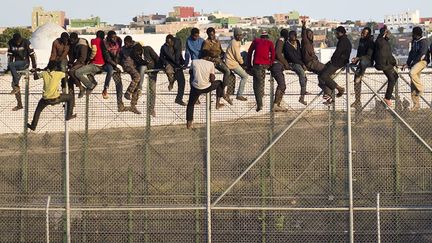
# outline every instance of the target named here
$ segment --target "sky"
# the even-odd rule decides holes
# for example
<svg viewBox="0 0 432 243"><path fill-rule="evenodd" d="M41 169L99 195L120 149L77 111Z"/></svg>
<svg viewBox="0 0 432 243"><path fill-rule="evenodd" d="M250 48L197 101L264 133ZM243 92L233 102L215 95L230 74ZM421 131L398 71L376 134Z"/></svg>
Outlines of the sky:
<svg viewBox="0 0 432 243"><path fill-rule="evenodd" d="M34 6L41 6L48 10L61 10L65 11L68 18L86 18L92 16L100 16L102 21L112 24L117 23L124 24L128 24L134 16L142 13L147 14L153 13L166 14L175 6L179 5L184 6L194 6L197 12L205 11L205 13L219 10L225 13L231 13L238 16L262 16L271 15L275 13L283 13L293 10L297 10L303 15L307 15L316 19L345 20L383 21L384 15L419 9L421 17L432 17L432 0L363 0L359 1L325 0L208 0L186 0L182 1L170 0L104 0L100 1L92 0L2 0L1 4L2 10L0 14L0 26L4 27L11 26L27 26L31 25L31 11ZM345 9L351 9L346 12Z"/></svg>

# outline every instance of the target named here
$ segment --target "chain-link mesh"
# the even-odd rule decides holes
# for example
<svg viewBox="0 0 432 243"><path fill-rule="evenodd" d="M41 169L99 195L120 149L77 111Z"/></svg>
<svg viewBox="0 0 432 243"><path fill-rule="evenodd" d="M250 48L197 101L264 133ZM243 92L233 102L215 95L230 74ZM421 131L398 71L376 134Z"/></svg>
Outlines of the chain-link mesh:
<svg viewBox="0 0 432 243"><path fill-rule="evenodd" d="M155 115L150 112L150 101L146 78L137 109L141 114L118 112L114 81L109 90L109 99L103 99L101 94L105 75L95 76L99 84L92 94L76 100L75 112L78 118L68 122L70 175L71 231L72 242L205 242L208 238L206 207L206 162L211 162L212 241L217 242L344 242L350 238L349 190L347 96L337 99L334 105L327 106L322 103L316 75L308 73L308 106L299 103L300 89L295 73L286 73L287 89L282 105L288 107L288 112L276 113L271 111L276 84L268 74L266 78L263 111L256 112L251 76L245 88L246 101L239 101L233 96L234 105L227 104L221 109L215 109L215 94L211 98L211 157L206 159L206 95L200 97L201 104L195 106L194 129L185 129L186 107L174 103L178 85L171 91L167 90L168 80L165 74L159 73L157 77ZM386 78L381 72L368 72L363 79L361 107L352 108L353 201L355 242L376 242L378 238L377 224L381 225L381 242L429 242L431 231L427 220L431 206L432 141L430 104L432 97L429 73L422 76L426 89L419 112L410 112L410 80L408 74L401 74L394 96L395 113L385 107L375 92L382 98L386 88ZM31 120L42 90L42 82L29 80L28 110L10 111L15 105L15 97L10 94L10 76L2 76L0 86L1 161L0 192L1 242L45 242L47 216L44 210L49 195L51 200L48 224L51 243L65 240L66 215L65 204L65 163L66 149L63 105L49 106L43 111L36 132L24 131L25 119ZM381 220L379 221L375 210L377 192L381 195ZM343 87L346 83L346 74L342 71L335 80ZM130 76L123 75L123 92L130 81ZM185 71L186 85L185 103L188 97L189 76ZM25 99L25 82L23 78L21 85L23 102ZM354 78L352 74L347 77L351 86ZM417 207L417 211L408 211L413 207ZM355 101L352 91L350 101ZM130 102L123 98L127 107Z"/></svg>

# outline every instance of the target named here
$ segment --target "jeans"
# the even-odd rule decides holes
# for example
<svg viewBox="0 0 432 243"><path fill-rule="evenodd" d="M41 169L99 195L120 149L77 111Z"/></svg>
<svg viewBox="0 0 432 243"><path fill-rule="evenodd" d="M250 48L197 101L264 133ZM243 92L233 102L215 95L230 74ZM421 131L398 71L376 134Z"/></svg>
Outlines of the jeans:
<svg viewBox="0 0 432 243"><path fill-rule="evenodd" d="M393 68L391 69L383 70L384 73L388 80L387 91L386 89L385 99L389 100L392 98L392 94L397 81L399 77L395 69Z"/></svg>
<svg viewBox="0 0 432 243"><path fill-rule="evenodd" d="M194 106L200 95L206 93L213 91L211 90L216 90L217 97L219 98L223 97L224 93L224 89L220 80L219 80L212 82L210 87L201 90L196 88L192 86L187 107L187 115L186 120L189 121L193 121Z"/></svg>
<svg viewBox="0 0 432 243"><path fill-rule="evenodd" d="M94 75L101 71L102 69L103 68L94 64L88 64L78 69L75 73L76 76L87 89L93 89L96 85L98 83L95 83L88 78L87 75Z"/></svg>
<svg viewBox="0 0 432 243"><path fill-rule="evenodd" d="M283 93L284 95L286 88L286 84L284 72L285 68L284 67L281 63L277 62L273 64L270 69L271 73L271 74L276 81L277 83L276 93Z"/></svg>
<svg viewBox="0 0 432 243"><path fill-rule="evenodd" d="M263 104L262 99L264 95L265 79L266 75L266 71L269 67L266 65L254 65L252 70L253 74L253 88L255 96L257 106L260 110L263 106Z"/></svg>
<svg viewBox="0 0 432 243"><path fill-rule="evenodd" d="M17 72L20 71L27 69L28 67L29 69L29 63L25 61L16 61L8 64L8 67L11 72L13 78L12 81L12 87L19 86L19 82L21 78L22 75Z"/></svg>
<svg viewBox="0 0 432 243"><path fill-rule="evenodd" d="M112 77L115 83L116 93L117 103L118 107L122 107L124 105L123 102L123 87L122 83L121 74L120 72L114 72Z"/></svg>
<svg viewBox="0 0 432 243"><path fill-rule="evenodd" d="M185 87L185 77L182 69L176 69L174 74L176 81L177 79L178 84L178 88L177 95L175 100L178 101L182 101L183 99Z"/></svg>
<svg viewBox="0 0 432 243"><path fill-rule="evenodd" d="M361 57L360 60L357 70L357 73L355 74L354 83L355 98L357 102L360 102L361 100L361 86L362 86L361 82L365 72L367 68L371 66L371 64L372 64L370 59L366 57Z"/></svg>
<svg viewBox="0 0 432 243"><path fill-rule="evenodd" d="M231 73L230 69L229 69L225 63L221 62L217 63L215 63L215 68L221 72L222 74L223 72L223 79L222 83L224 87L230 86L231 84L229 77Z"/></svg>
<svg viewBox="0 0 432 243"><path fill-rule="evenodd" d="M55 105L64 102L66 102L67 111L66 112L66 117L69 118L72 116L73 112L73 107L72 102L73 98L74 98L72 94L61 94L57 99L47 100L43 99L43 98L39 100L38 104L35 111L31 125L34 129L36 128L40 117L41 112L49 105Z"/></svg>
<svg viewBox="0 0 432 243"><path fill-rule="evenodd" d="M306 66L308 69L310 71L316 74L320 74L325 67L325 64L322 63L317 60L314 60L306 64Z"/></svg>
<svg viewBox="0 0 432 243"><path fill-rule="evenodd" d="M152 73L148 73L149 80L148 89L148 98L147 102L149 103L149 107L150 111L153 111L155 106L156 92L156 86L157 76L157 72L150 72ZM143 90L143 85L146 72L148 69L148 67L146 66L142 66L139 68L140 74L140 79L138 87L138 90Z"/></svg>
<svg viewBox="0 0 432 243"><path fill-rule="evenodd" d="M231 69L231 71L240 76L241 79L240 82L237 94L237 97L243 96L244 91L246 82L248 81L249 76L244 69L240 66L236 67L238 68Z"/></svg>
<svg viewBox="0 0 432 243"><path fill-rule="evenodd" d="M105 81L104 85L104 89L109 89L110 82L113 76L114 72L114 68L111 64L107 64L105 65L104 65L103 69L106 73Z"/></svg>
<svg viewBox="0 0 432 243"><path fill-rule="evenodd" d="M296 73L299 78L299 81L301 89L300 95L305 95L306 92L307 80L306 76L305 71L302 66L303 65L297 64L291 64L291 69Z"/></svg>
<svg viewBox="0 0 432 243"><path fill-rule="evenodd" d="M131 76L131 82L128 87L126 92L130 93L132 97L131 102L131 106L135 106L137 104L139 96L138 95L137 88L139 84L140 77L140 73L138 71L135 66L124 65L123 68L123 70Z"/></svg>
<svg viewBox="0 0 432 243"><path fill-rule="evenodd" d="M324 90L324 95L327 95L331 96L333 91L335 90L338 85L333 79L332 76L341 68L339 68L335 66L330 63L327 63L319 76L318 75L319 83L319 87Z"/></svg>

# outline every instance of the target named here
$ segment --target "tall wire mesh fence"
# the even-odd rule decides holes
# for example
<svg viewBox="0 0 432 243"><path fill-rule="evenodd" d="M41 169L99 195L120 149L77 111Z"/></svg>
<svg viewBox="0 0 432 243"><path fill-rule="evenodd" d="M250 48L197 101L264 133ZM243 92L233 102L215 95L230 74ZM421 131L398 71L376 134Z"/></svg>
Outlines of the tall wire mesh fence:
<svg viewBox="0 0 432 243"><path fill-rule="evenodd" d="M65 138L64 108L60 105L47 107L43 112L36 132L28 132L23 126L32 116L42 91L42 82L30 79L28 83L29 93L25 92L25 79L21 80L22 98L29 103L23 110L12 112L16 99L10 95L10 76L0 76L1 167L0 172L0 242L61 242L70 238L72 242L205 242L211 238L213 242L345 242L352 240L359 242L432 242L432 231L429 221L431 215L432 161L431 103L432 99L429 70L421 77L427 86L419 112L409 112L410 93L409 76L402 72L395 93L394 109L386 108L380 99L385 91L386 77L381 72L369 71L363 79L362 109L352 109L352 121L347 116L347 108L353 101L353 92L338 99L330 106L322 105L316 75L308 73L308 106L298 103L300 88L295 73L286 73L287 91L283 101L289 111L285 113L270 112L276 83L267 75L263 111L256 113L251 76L245 90L246 102L235 100L233 106L228 105L218 110L214 109L215 97L211 97L211 120L206 119L206 97L200 98L202 104L195 106L195 129L185 129L185 108L174 103L176 89L167 92L168 80L164 73L157 74L155 118L149 111L147 80L137 107L142 113L118 112L113 81L109 91L109 99L103 99L101 94L105 75L95 76L99 84L92 94L76 101L77 118L67 123L68 142ZM352 85L353 75L342 72L335 78L340 85ZM126 74L122 79L125 88L131 80ZM211 186L210 202L207 198L207 181ZM186 94L189 90L189 78L186 71ZM377 211L377 193L380 193L380 209ZM350 177L350 152L352 156L352 177ZM352 152L347 147L348 140L352 141ZM354 192L350 198L350 181ZM67 182L71 192L66 196ZM64 206L70 197L70 208ZM354 223L354 228L349 227L350 218ZM67 171L66 156L71 167ZM205 173L210 164L211 175ZM205 211L210 209L211 221ZM207 138L212 146L206 147Z"/></svg>

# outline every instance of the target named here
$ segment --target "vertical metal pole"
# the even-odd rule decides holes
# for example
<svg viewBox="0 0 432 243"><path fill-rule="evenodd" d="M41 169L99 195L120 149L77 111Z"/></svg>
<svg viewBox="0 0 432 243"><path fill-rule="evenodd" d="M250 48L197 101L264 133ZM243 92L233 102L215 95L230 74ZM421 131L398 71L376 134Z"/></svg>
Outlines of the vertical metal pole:
<svg viewBox="0 0 432 243"><path fill-rule="evenodd" d="M147 75L147 80L146 101L147 101L146 106L146 124L144 134L144 145L143 168L143 193L145 197L143 201L146 205L147 203L148 189L147 168L150 158L149 150L149 146L151 126L151 122L150 105L151 100L150 89L150 74ZM150 242L148 231L149 231L148 222L148 214L146 210L144 213L144 220L143 224L144 232L144 242L146 243Z"/></svg>
<svg viewBox="0 0 432 243"><path fill-rule="evenodd" d="M381 243L381 230L380 213L380 195L381 194L377 193L377 204L376 208L377 220L377 242L380 243Z"/></svg>
<svg viewBox="0 0 432 243"><path fill-rule="evenodd" d="M211 231L212 225L212 221L211 216L212 218L211 205L211 92L206 93L206 183L207 203L206 207L207 215L207 242L210 243L212 242L212 235Z"/></svg>
<svg viewBox="0 0 432 243"><path fill-rule="evenodd" d="M87 171L88 147L89 145L89 95L86 95L85 102L85 117L84 115L85 123L82 150L81 172L82 178L82 192L84 196L83 199L83 203L85 204L87 203L88 193L87 188L88 190ZM89 212L82 212L83 216L83 231L82 238L83 242L87 242L87 220L86 216Z"/></svg>
<svg viewBox="0 0 432 243"><path fill-rule="evenodd" d="M50 238L49 223L49 215L50 199L51 199L49 195L47 199L46 210L46 242L48 243L50 242Z"/></svg>
<svg viewBox="0 0 432 243"><path fill-rule="evenodd" d="M65 186L65 203L66 217L66 221L65 228L66 226L65 242L70 243L71 243L71 237L70 233L71 223L70 197L70 174L69 153L69 130L68 121L66 120L67 112L68 107L66 102L65 107L65 112L64 110L65 118L64 124L65 130ZM66 83L66 93L69 90Z"/></svg>
<svg viewBox="0 0 432 243"><path fill-rule="evenodd" d="M395 183L394 187L395 191L397 194L401 193L400 176L400 129L399 124L396 117L393 116L394 137L395 160L394 173L394 183ZM395 107L398 107L402 104L399 104L399 98L400 100L398 84L396 84L395 87Z"/></svg>
<svg viewBox="0 0 432 243"><path fill-rule="evenodd" d="M127 191L128 193L127 199L128 205L130 205L132 201L131 196L133 188L133 182L132 169L130 164L129 163L128 172L128 187ZM132 211L129 211L128 214L128 242L133 242L132 231Z"/></svg>
<svg viewBox="0 0 432 243"><path fill-rule="evenodd" d="M346 69L346 89L347 95L346 99L347 119L347 147L348 163L349 197L349 233L350 243L354 243L354 219L353 186L353 175L352 152L352 143L351 122L352 122L350 102L351 94L349 79L350 75L349 74L349 67L347 64Z"/></svg>

